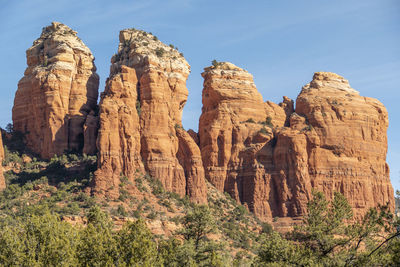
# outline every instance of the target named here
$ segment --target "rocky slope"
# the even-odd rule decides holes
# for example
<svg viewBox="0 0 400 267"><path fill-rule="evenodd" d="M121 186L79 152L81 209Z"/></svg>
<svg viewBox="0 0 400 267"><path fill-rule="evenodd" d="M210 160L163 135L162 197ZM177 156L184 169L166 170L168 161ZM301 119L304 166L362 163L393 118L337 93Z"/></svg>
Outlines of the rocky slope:
<svg viewBox="0 0 400 267"><path fill-rule="evenodd" d="M66 150L82 151L83 147L86 146L85 152L93 153L95 149L91 140L96 140L95 131L86 131L84 125L88 115L96 110L97 103L99 78L95 71L94 58L88 47L77 37L77 33L61 23L54 22L49 26L44 28L41 35L26 52L28 65L23 77L19 82L15 97L12 115L15 130L26 134L27 147L44 158L50 158L55 154L60 155Z"/></svg>
<svg viewBox="0 0 400 267"><path fill-rule="evenodd" d="M181 121L182 111L187 99L188 91L186 87L186 80L190 71L190 66L177 50L160 42L155 36L139 30L129 29L120 32L120 42L118 52L111 60L110 76L106 83L106 91L101 95L100 110L100 124L98 140L99 158L99 169L96 173L93 186L95 192L100 193L104 192L113 196L117 196L119 191L120 174L125 175L134 183L135 173L147 172L152 176L160 180L165 188L182 196L187 195L194 201L200 203L206 203L206 188L200 151L196 144L187 132L183 130Z"/></svg>
<svg viewBox="0 0 400 267"><path fill-rule="evenodd" d="M259 217L269 219L276 217L295 217L304 215L313 188L323 191L330 199L334 191L342 192L353 206L356 216L363 214L370 207L388 203L393 206L393 190L390 183L388 166L385 161L387 148L386 132L388 124L387 113L383 105L376 100L359 96L358 92L351 88L346 80L333 73L316 73L311 83L305 86L296 101L296 109L294 110L293 101L285 96L283 102L278 105L268 102L263 103L250 74L234 65L225 62L206 68L204 73L203 108L199 126L200 147L207 178L217 189L228 192L237 200L245 204Z"/></svg>

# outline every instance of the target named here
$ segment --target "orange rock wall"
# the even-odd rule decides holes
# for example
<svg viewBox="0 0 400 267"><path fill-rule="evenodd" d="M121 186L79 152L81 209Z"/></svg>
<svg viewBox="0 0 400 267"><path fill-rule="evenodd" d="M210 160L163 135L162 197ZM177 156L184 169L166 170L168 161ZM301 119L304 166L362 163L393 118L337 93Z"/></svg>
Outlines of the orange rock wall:
<svg viewBox="0 0 400 267"><path fill-rule="evenodd" d="M112 197L118 197L121 174L131 177L136 173L144 170L140 154L141 145L140 140L140 133L139 118L136 107L137 99L137 78L135 70L126 66L122 66L120 72L113 75L106 81L106 89L101 95L99 121L99 128L97 141L97 145L99 149L98 158L98 169L96 172L93 187L97 193L106 194Z"/></svg>
<svg viewBox="0 0 400 267"><path fill-rule="evenodd" d="M386 160L387 144L386 133L388 125L387 113L383 105L377 100L359 96L358 92L351 88L346 80L333 73L316 73L312 82L304 87L297 99L295 111L293 102L285 96L283 102L277 105L268 101L263 103L249 73L229 63L221 63L204 71L203 109L199 125L200 147L207 179L218 189L230 193L232 197L246 205L259 217L269 219L276 217L295 217L304 215L313 188L324 192L330 199L335 191L343 192L352 206L355 214L358 218L371 207L387 204L393 206L393 190L389 177L389 170Z"/></svg>
<svg viewBox="0 0 400 267"><path fill-rule="evenodd" d="M262 97L255 87L252 75L230 63L225 62L206 69L202 76L204 77L203 106L199 124L200 150L201 150L206 177L218 190L230 193L232 197L248 206L250 210L261 217L271 217L273 213L269 201L274 192L271 188L271 174L273 170L273 149L274 137L272 125L283 127L286 120L285 109L271 102L263 102Z"/></svg>
<svg viewBox="0 0 400 267"><path fill-rule="evenodd" d="M47 159L56 154L59 155L71 150L82 151L84 145L84 126L88 114L96 109L97 103L99 77L95 71L94 58L90 51L69 27L62 24L53 22L51 26L44 28L41 35L26 52L28 66L23 77L19 82L15 97L12 115L14 129L25 134L28 147L34 152ZM87 140L94 140L96 136L87 136ZM92 146L91 151L96 150Z"/></svg>
<svg viewBox="0 0 400 267"><path fill-rule="evenodd" d="M120 44L118 52L112 59L111 74L107 84L106 92L102 94L100 106L100 125L98 141L99 157L99 169L95 176L94 191L111 191L107 187L118 188L120 173L127 176L134 182L135 170L139 173L145 171L162 182L166 190L175 192L182 196L187 195L195 202L206 203L206 187L200 151L194 141L187 132L182 129L182 111L187 99L188 91L186 87L186 80L190 71L190 66L182 56L174 49L160 42L151 35L141 31L133 30L125 30L120 32ZM118 134L118 137L110 137L116 128L120 129L123 124L130 128L130 134ZM116 116L121 116L122 112L130 115L120 121L120 125L112 125ZM120 103L125 97L127 101L117 105L115 112L107 111L116 103ZM126 144L132 144L132 147L126 150ZM115 156L115 160L111 160L111 155ZM119 93L107 93L115 91Z"/></svg>
<svg viewBox="0 0 400 267"><path fill-rule="evenodd" d="M356 215L362 215L368 208L389 203L390 207L394 206L393 189L389 177L389 168L386 162L388 115L385 107L376 99L360 96L358 92L351 88L347 80L334 73L315 73L312 83L305 85L296 102L296 112L306 117L313 130L307 133L308 146L308 168L312 187L324 192L328 197L332 197L335 190L344 194L354 209Z"/></svg>
<svg viewBox="0 0 400 267"><path fill-rule="evenodd" d="M92 186L94 193L117 198L120 193L121 176L126 176L130 182L130 194L140 193L135 188L135 178L147 173L159 180L167 190L183 196L188 195L193 202L207 203L206 178L220 191L227 192L261 218L268 219L275 217L295 217L304 215L313 189L323 191L330 199L336 190L344 194L352 206L356 216L360 217L369 208L388 203L390 207L394 206L393 190L389 177L389 168L386 162L388 117L386 109L378 100L360 96L343 77L333 73L317 72L310 83L304 86L295 103L285 96L279 105L268 101L264 102L254 83L252 74L228 62L217 63L203 71L204 87L202 95L203 108L199 123L199 133L182 129L182 112L188 96L186 83L191 67L177 50L160 42L155 36L142 31L131 29L120 31L118 53L112 57L109 77L98 108L97 103L99 79L91 52L69 27L55 22L43 29L42 34L27 51L27 70L18 85L13 108L13 122L15 130L25 133L28 148L47 159L71 150L91 154L98 153L98 169L95 174ZM5 188L4 177L0 171L0 189ZM0 141L0 161L5 157Z"/></svg>

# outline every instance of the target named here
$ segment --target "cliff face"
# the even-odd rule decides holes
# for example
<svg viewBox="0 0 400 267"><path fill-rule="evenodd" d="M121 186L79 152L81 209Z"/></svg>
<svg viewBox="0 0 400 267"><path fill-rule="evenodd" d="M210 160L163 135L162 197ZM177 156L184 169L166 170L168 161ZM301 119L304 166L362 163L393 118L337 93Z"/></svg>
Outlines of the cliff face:
<svg viewBox="0 0 400 267"><path fill-rule="evenodd" d="M191 67L175 48L164 44L151 34L133 29L120 31L118 53L112 57L109 77L98 108L97 103L99 77L95 74L94 58L90 51L69 27L59 23L44 28L41 35L27 51L27 70L18 85L13 108L14 129L25 134L28 148L45 158L71 150L91 154L98 152L98 167L92 183L94 193L117 198L120 192L121 176L126 176L130 182L128 188L131 194L139 193L134 180L145 172L161 181L165 189L183 196L188 195L193 202L207 203L205 177L220 191L227 192L234 198L244 204L260 218L303 216L313 188L324 192L330 199L336 190L344 194L352 206L357 217L365 213L368 208L388 203L393 209L393 190L389 178L389 168L386 162L388 117L385 107L377 100L360 96L343 77L333 73L317 72L310 83L304 86L296 101L296 107L291 99L284 97L282 103L264 102L254 84L252 74L228 62L216 63L204 71L203 109L199 124L199 133L182 129L182 112L188 96L186 83ZM0 173L0 189L5 188L4 176ZM0 141L0 163L4 156Z"/></svg>
<svg viewBox="0 0 400 267"><path fill-rule="evenodd" d="M120 175L122 174L132 178L137 169L138 172L144 170L140 155L140 133L139 118L136 107L137 101L137 78L135 70L126 66L121 66L120 72L113 74L106 82L106 86L105 90L101 95L99 119L100 117L97 145L99 150L98 157L98 169L95 174L94 185L94 189L98 192L104 191L108 195L116 198L119 194Z"/></svg>
<svg viewBox="0 0 400 267"><path fill-rule="evenodd" d="M393 207L393 191L389 178L389 171L386 161L387 144L386 133L388 124L387 113L383 105L376 100L359 96L358 92L351 88L346 80L333 73L316 73L311 83L305 86L297 98L295 111L292 102L287 96L279 106L268 101L264 103L254 84L251 75L230 63L220 63L214 67L206 68L204 73L203 108L199 126L200 147L207 179L220 190L230 193L232 197L246 205L260 218L285 217L295 217L304 215L313 188L325 192L328 198L333 196L334 191L339 191L345 195L354 209L356 217L363 214L371 207L388 203Z"/></svg>
<svg viewBox="0 0 400 267"><path fill-rule="evenodd" d="M98 141L99 157L99 169L95 176L94 187L95 192L110 191L111 185L114 189L112 194L117 194L120 173L127 176L133 181L135 172L145 171L162 182L166 190L176 192L182 196L187 195L195 202L206 203L206 188L200 152L196 144L187 132L182 129L182 111L187 99L188 91L186 87L186 80L190 71L190 66L178 51L160 42L153 35L137 30L123 30L120 34L120 42L118 53L112 59L110 74L106 87L106 91L101 95L100 112L100 125ZM113 184L108 182L111 173Z"/></svg>
<svg viewBox="0 0 400 267"><path fill-rule="evenodd" d="M53 22L51 26L45 27L41 35L26 52L28 65L23 77L19 82L15 97L12 115L15 130L25 133L28 148L45 158L50 158L56 154L62 154L66 150L82 151L85 144L87 150L93 152L95 148L87 146L96 139L95 132L85 132L84 127L88 114L95 111L97 104L99 78L95 71L94 58L90 51L76 35L75 31L60 23Z"/></svg>
<svg viewBox="0 0 400 267"><path fill-rule="evenodd" d="M369 208L388 203L393 208L393 189L389 177L389 168L386 162L388 115L384 106L376 99L360 96L358 92L351 88L347 80L340 76L333 73L320 72L315 74L312 81L303 88L296 101L296 113L305 117L308 124L304 135L307 142L305 148L296 150L297 143L292 137L287 144L294 146L294 151L305 155L307 160L303 166L308 167L308 171L302 170L301 164L297 164L297 168L290 166L298 171L293 175L285 176L289 179L302 180L302 176L297 173L308 173L311 187L324 192L328 197L332 197L335 190L344 194L353 208L356 216L363 214ZM281 142L282 146L286 146L285 142Z"/></svg>
<svg viewBox="0 0 400 267"><path fill-rule="evenodd" d="M230 63L224 62L212 67L206 68L202 76L204 77L203 106L199 124L200 147L207 179L219 190L228 192L237 200L245 204L260 217L271 217L272 215L270 199L274 198L274 191L271 191L271 175L273 171L273 155L274 135L273 125L283 127L286 120L285 109L271 102L263 102L262 97L254 85L252 75ZM287 98L288 103L292 102Z"/></svg>

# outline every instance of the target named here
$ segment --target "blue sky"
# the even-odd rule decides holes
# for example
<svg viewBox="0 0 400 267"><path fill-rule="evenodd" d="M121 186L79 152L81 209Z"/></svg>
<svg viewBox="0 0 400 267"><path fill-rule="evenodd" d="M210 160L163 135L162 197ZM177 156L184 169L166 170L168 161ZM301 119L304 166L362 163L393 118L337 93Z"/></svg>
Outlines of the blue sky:
<svg viewBox="0 0 400 267"><path fill-rule="evenodd" d="M388 132L389 151L388 160L391 170L391 178L395 188L400 189L400 81L400 0L348 0L344 1L298 0L285 1L261 0L246 1L232 0L149 0L130 1L80 0L0 0L0 57L3 61L0 65L0 126L4 127L11 119L11 110L18 81L23 75L26 66L25 51L40 34L42 28L54 21L62 22L74 29L95 55L98 72L101 78L100 91L104 91L104 82L109 73L110 58L117 50L118 34L121 29L134 27L152 32L163 42L177 46L192 67L192 72L188 80L189 98L183 114L183 127L197 129L201 109L202 71L213 59L232 62L253 74L258 89L266 100L277 102L285 95L295 99L304 84L308 83L315 71L329 71L338 73L348 79L352 87L359 91L361 95L378 98L388 108L390 124Z"/></svg>

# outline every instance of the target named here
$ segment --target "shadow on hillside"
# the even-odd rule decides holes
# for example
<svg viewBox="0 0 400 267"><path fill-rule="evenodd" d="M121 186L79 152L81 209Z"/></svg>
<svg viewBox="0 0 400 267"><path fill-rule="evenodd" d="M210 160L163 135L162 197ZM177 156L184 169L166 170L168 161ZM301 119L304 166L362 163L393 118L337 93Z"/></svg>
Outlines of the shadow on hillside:
<svg viewBox="0 0 400 267"><path fill-rule="evenodd" d="M79 158L76 160L70 161L66 161L67 156L64 156L60 159L53 159L49 162L35 161L36 162L24 163L18 170L17 168L9 170L5 174L6 181L8 185L15 184L22 186L27 183L34 182L38 180L42 180L48 182L49 185L58 186L62 183L66 184L74 181L80 183L82 188L88 187L93 174L97 167L96 161L94 157L86 158Z"/></svg>
<svg viewBox="0 0 400 267"><path fill-rule="evenodd" d="M3 163L10 169L5 174L7 184L17 184L22 186L29 182L33 182L40 179L46 179L50 185L57 186L60 182L67 183L74 181L81 183L83 187L89 185L92 174L97 168L96 160L96 156L84 156L80 153L74 152L66 152L61 156L56 156L49 160L40 159L39 156L28 149L25 144L25 138L24 134L13 130L10 123L5 130L1 129L3 139L3 143L5 147L5 158ZM23 158L27 156L30 159L27 161Z"/></svg>

